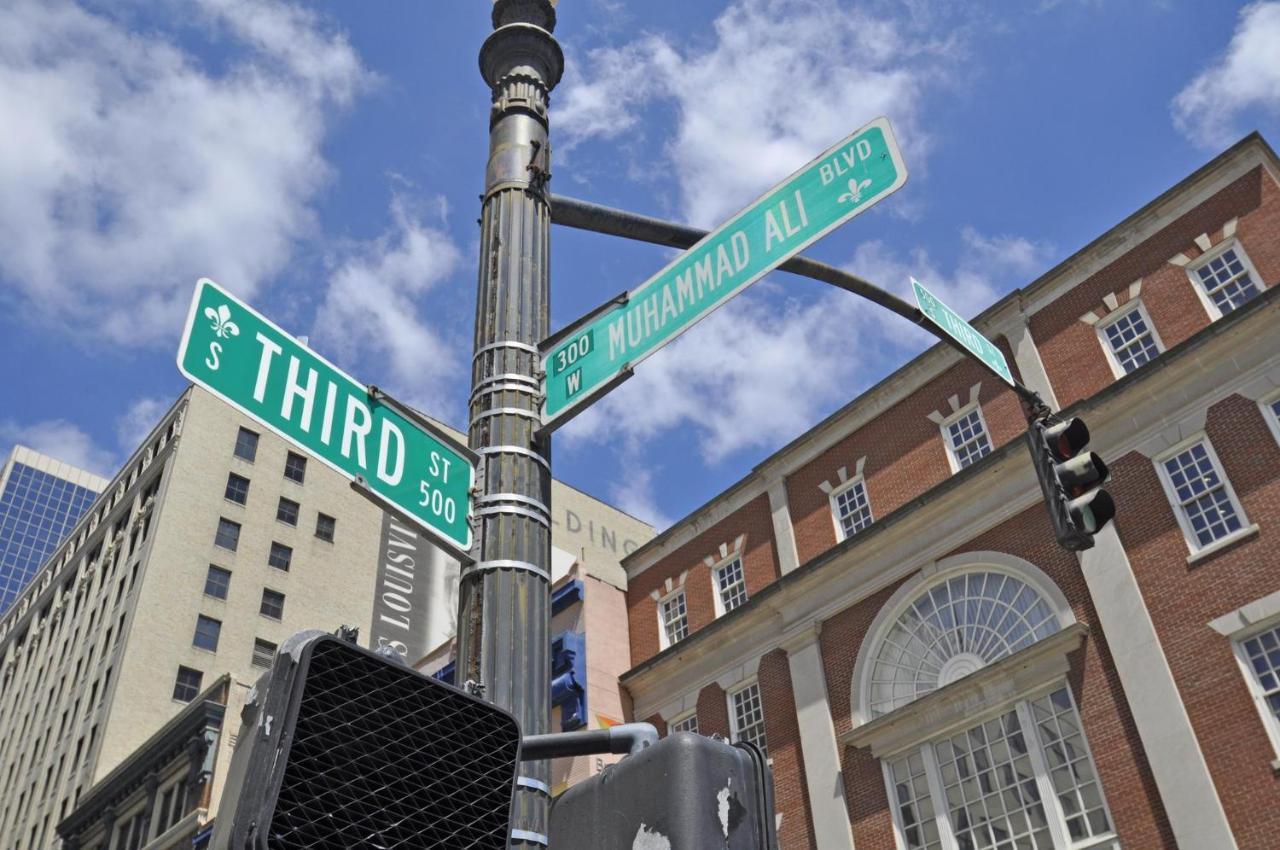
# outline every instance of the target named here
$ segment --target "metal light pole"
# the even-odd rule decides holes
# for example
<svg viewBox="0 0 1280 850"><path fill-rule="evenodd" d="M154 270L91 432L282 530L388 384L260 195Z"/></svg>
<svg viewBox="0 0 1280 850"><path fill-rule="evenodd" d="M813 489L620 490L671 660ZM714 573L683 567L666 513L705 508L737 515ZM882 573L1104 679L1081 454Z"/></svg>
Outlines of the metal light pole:
<svg viewBox="0 0 1280 850"><path fill-rule="evenodd" d="M492 90L489 155L483 200L469 435L469 444L484 460L476 497L475 564L463 569L459 595L457 681L479 685L485 698L515 714L525 735L546 733L550 715L550 439L538 438L540 394L538 343L547 336L549 323L549 156L547 110L550 90L561 80L564 54L551 34L555 25L555 0L495 0L492 15L494 30L480 50L480 71ZM524 762L513 809L511 847L546 847L549 763Z"/></svg>

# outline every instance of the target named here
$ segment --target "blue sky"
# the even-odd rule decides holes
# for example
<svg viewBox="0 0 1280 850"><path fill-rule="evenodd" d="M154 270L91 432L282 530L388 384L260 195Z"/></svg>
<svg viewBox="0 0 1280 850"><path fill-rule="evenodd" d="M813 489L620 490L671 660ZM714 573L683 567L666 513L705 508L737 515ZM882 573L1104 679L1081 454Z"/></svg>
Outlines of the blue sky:
<svg viewBox="0 0 1280 850"><path fill-rule="evenodd" d="M487 1L280 4L243 0L144 3L5 0L0 19L0 358L0 445L20 441L108 475L184 386L173 357L194 281L205 275L234 290L359 379L376 382L454 425L464 425L488 101L475 56L489 28ZM854 3L843 0L564 0L557 32L569 66L552 102L553 191L711 228L856 127L882 114L894 124L912 177L904 189L808 252L902 292L913 273L968 316L1048 269L1253 128L1280 140L1280 3L1083 0L980 4L942 0ZM928 339L896 318L809 281L774 274L646 363L636 377L556 435L556 476L661 525L681 517L927 345ZM671 258L663 249L559 229L553 232L553 328L641 282Z"/></svg>

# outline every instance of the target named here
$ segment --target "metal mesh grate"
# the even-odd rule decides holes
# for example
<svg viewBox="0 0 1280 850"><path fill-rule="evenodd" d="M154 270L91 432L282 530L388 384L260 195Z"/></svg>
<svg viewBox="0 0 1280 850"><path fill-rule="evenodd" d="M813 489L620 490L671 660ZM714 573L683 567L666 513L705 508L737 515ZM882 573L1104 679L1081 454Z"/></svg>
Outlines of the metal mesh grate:
<svg viewBox="0 0 1280 850"><path fill-rule="evenodd" d="M520 730L510 717L407 669L387 664L335 641L320 641L312 652L289 754L267 842L270 848L506 848Z"/></svg>

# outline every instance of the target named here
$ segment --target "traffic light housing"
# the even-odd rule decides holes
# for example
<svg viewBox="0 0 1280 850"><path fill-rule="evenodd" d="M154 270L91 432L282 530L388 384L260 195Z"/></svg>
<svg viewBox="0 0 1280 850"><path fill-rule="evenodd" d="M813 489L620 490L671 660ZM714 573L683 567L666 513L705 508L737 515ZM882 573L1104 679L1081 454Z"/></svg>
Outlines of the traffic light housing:
<svg viewBox="0 0 1280 850"><path fill-rule="evenodd" d="M398 659L358 647L348 640L315 631L296 634L281 646L270 669L249 694L211 843L212 850L345 850L357 847L461 847L502 850L508 846L511 808L520 751L520 732L516 720L505 711L412 669Z"/></svg>
<svg viewBox="0 0 1280 850"><path fill-rule="evenodd" d="M1074 552L1093 547L1093 536L1115 517L1114 499L1101 486L1110 474L1100 455L1086 450L1090 437L1086 424L1079 418L1056 420L1049 417L1039 417L1029 423L1027 438L1039 482L1048 508L1056 539L1065 548Z"/></svg>

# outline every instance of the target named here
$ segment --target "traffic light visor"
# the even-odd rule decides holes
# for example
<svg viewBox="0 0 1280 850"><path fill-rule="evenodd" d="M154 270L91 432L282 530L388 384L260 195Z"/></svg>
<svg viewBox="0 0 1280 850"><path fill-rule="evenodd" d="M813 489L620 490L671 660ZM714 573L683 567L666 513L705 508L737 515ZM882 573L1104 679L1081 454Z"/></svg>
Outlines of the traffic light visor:
<svg viewBox="0 0 1280 850"><path fill-rule="evenodd" d="M1079 418L1070 419L1047 427L1043 430L1045 442L1051 453L1060 461L1068 460L1085 448L1090 438L1089 430L1083 420Z"/></svg>

